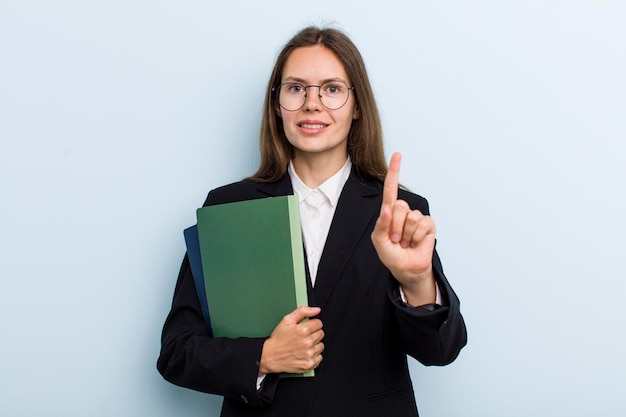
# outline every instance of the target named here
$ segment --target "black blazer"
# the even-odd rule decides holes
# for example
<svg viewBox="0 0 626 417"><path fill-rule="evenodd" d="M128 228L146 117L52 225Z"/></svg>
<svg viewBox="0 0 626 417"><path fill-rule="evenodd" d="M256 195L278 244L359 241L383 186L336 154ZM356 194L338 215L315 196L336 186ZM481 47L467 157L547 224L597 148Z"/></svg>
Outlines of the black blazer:
<svg viewBox="0 0 626 417"><path fill-rule="evenodd" d="M400 300L398 283L380 261L371 241L370 236L380 211L382 199L382 183L361 176L354 167L340 197L319 266L315 288L308 288L310 305L321 307L320 317L325 333L323 359L313 378L279 378L275 375L267 375L259 392L256 388L258 367L264 339L231 339L210 337L205 327L188 260L184 259L177 282L172 307L163 328L161 353L156 366L164 378L173 383L196 390L225 396L221 416L325 417L418 416L407 364L407 354L426 365L444 365L453 361L466 343L466 330L459 308L459 301L445 277L436 251L433 260L435 276L443 297L444 306L411 307ZM283 195L293 194L289 175L274 183L258 183L246 180L216 189L209 193L205 205L209 205ZM427 200L401 189L398 196L425 214L429 214Z"/></svg>

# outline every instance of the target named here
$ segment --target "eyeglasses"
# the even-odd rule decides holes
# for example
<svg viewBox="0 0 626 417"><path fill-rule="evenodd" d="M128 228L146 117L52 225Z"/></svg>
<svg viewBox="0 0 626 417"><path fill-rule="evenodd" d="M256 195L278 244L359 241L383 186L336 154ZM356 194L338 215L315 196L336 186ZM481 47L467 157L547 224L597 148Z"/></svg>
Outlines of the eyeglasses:
<svg viewBox="0 0 626 417"><path fill-rule="evenodd" d="M305 105L307 96L307 89L314 87L319 88L318 95L323 106L330 110L336 110L342 107L347 103L350 94L350 90L354 90L354 86L350 87L343 81L331 81L318 85L305 85L294 82L283 83L278 87L273 88L273 92L277 92L279 104L282 108L288 111L296 111L300 109Z"/></svg>

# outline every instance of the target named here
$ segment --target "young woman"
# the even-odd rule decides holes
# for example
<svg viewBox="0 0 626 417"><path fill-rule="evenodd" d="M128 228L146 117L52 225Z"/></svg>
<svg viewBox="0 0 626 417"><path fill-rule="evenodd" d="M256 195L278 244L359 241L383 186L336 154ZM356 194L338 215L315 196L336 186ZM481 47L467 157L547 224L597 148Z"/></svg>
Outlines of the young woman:
<svg viewBox="0 0 626 417"><path fill-rule="evenodd" d="M251 178L210 191L205 206L295 193L299 197L307 266L309 307L301 307L285 316L268 338L214 338L207 334L187 258L183 261L174 296L172 308L164 327L158 369L167 380L184 387L225 396L221 416L323 416L418 416L407 364L407 354L426 365L446 365L455 359L466 342L466 333L457 298L444 275L434 246L436 230L425 199L398 187L400 154L393 155L388 169L384 157L380 120L362 58L353 43L341 31L309 27L298 33L280 52L268 85L261 132L261 165ZM297 373L315 369L314 378L278 378L279 372Z"/></svg>

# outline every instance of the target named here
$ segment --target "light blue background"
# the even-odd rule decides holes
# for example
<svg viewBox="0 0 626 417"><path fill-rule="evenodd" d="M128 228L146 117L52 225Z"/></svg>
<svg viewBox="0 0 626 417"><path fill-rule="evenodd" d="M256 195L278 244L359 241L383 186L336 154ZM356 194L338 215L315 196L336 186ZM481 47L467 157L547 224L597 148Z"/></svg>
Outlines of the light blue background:
<svg viewBox="0 0 626 417"><path fill-rule="evenodd" d="M403 151L401 182L428 198L439 230L439 249L448 276L461 298L470 342L453 366L429 369L410 361L419 405L423 417L599 416L625 414L626 340L624 301L626 137L626 7L624 1L343 1L166 1L128 0L88 1L1 0L0 11L0 416L214 416L219 412L220 398L176 387L162 380L155 369L161 327L168 311L184 247L182 234L209 189L248 176L257 166L257 134L264 88L274 59L283 43L304 25L334 23L348 32L364 55L384 121L387 152Z"/></svg>

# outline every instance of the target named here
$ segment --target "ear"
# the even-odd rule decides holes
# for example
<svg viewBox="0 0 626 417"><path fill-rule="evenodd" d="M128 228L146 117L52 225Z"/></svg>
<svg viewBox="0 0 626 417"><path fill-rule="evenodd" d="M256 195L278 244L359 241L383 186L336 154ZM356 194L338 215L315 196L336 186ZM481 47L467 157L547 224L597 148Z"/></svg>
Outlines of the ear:
<svg viewBox="0 0 626 417"><path fill-rule="evenodd" d="M355 120L359 119L360 115L360 108L359 110L358 106L355 106L352 117L354 121Z"/></svg>
<svg viewBox="0 0 626 417"><path fill-rule="evenodd" d="M273 109L277 116L282 119L281 109L280 106L276 100L273 104Z"/></svg>

